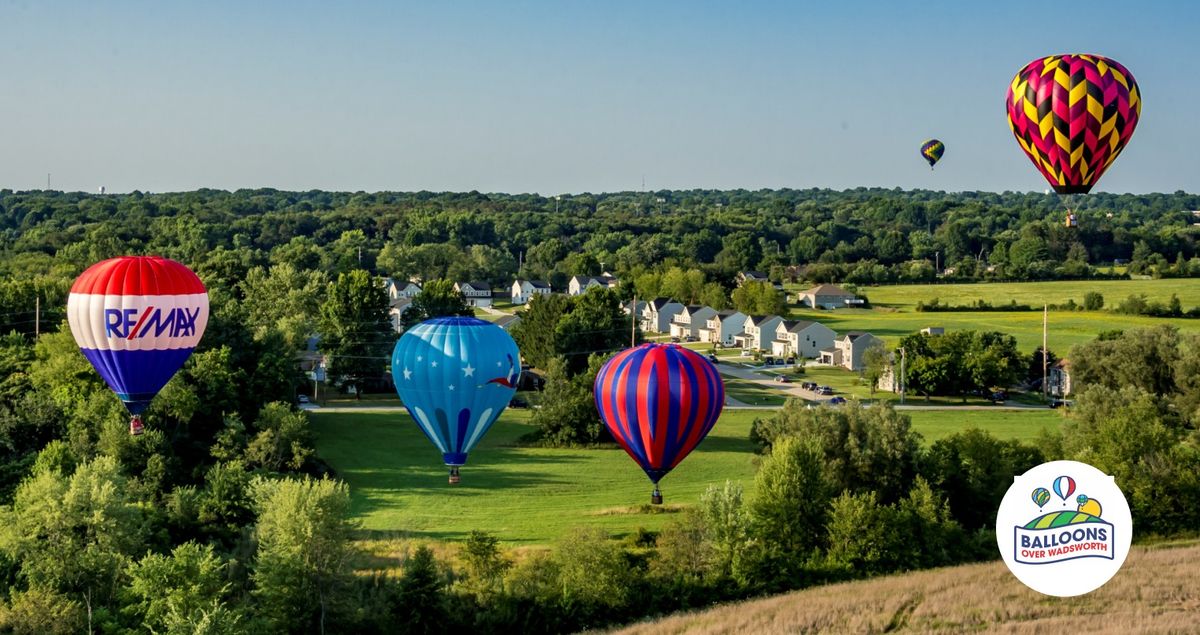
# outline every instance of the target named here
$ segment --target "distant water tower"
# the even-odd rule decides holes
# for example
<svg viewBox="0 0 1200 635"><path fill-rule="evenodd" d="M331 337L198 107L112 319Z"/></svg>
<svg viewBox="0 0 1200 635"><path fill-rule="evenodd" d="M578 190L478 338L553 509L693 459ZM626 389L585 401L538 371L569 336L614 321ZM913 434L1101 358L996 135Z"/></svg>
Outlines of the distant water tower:
<svg viewBox="0 0 1200 635"><path fill-rule="evenodd" d="M106 189L105 186L100 186L98 191L100 195L104 195L106 193Z"/></svg>

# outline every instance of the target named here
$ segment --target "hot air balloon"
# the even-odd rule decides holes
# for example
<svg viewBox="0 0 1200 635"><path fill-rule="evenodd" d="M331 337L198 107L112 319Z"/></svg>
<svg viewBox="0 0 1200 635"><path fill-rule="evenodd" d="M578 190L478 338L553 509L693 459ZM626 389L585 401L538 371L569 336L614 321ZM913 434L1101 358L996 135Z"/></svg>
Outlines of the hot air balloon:
<svg viewBox="0 0 1200 635"><path fill-rule="evenodd" d="M191 270L176 261L155 256L124 256L103 261L90 267L77 278L70 291L67 307L69 325L76 341L84 355L131 413L130 433L136 435L143 433L141 417L153 398L186 361L203 335L209 315L208 295L203 283Z"/></svg>
<svg viewBox="0 0 1200 635"><path fill-rule="evenodd" d="M459 483L459 468L467 463L468 454L507 406L514 394L521 369L518 347L508 333L494 324L472 317L441 317L425 321L408 330L395 345L392 357L392 375L397 392L407 410L425 434L443 454L444 464L450 468L449 483Z"/></svg>
<svg viewBox="0 0 1200 635"><path fill-rule="evenodd" d="M1038 487L1032 491L1032 499L1039 508L1044 506L1050 499L1050 493L1046 488Z"/></svg>
<svg viewBox="0 0 1200 635"><path fill-rule="evenodd" d="M662 497L657 483L697 446L713 427L724 405L724 386L719 374L711 363L695 352L675 345L644 344L621 352L608 361L597 374L594 386L595 401L601 417L612 436L641 467L654 485L651 503L662 504Z"/></svg>
<svg viewBox="0 0 1200 635"><path fill-rule="evenodd" d="M1055 479L1052 485L1054 493L1060 497L1064 501L1074 493L1076 487L1075 482L1070 476L1060 476Z"/></svg>
<svg viewBox="0 0 1200 635"><path fill-rule="evenodd" d="M921 154L928 162L932 171L935 164L940 160L944 153L945 147L943 143L936 139L930 139L923 143L920 149Z"/></svg>
<svg viewBox="0 0 1200 635"><path fill-rule="evenodd" d="M1058 194L1084 194L1091 189L1128 143L1138 123L1141 107L1141 95L1137 84L1130 72L1116 61L1097 55L1066 54L1035 59L1014 76L1008 91L1006 105L1009 125L1022 149Z"/></svg>

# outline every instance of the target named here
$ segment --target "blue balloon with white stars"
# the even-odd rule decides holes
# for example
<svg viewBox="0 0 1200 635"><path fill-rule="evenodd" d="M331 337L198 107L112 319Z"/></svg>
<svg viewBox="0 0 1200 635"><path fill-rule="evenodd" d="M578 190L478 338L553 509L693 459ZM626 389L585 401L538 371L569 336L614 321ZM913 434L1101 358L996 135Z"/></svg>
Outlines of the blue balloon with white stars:
<svg viewBox="0 0 1200 635"><path fill-rule="evenodd" d="M511 336L495 324L472 317L441 317L425 321L409 329L396 343L391 360L392 375L398 395L418 426L442 453L445 464L452 468L452 482L457 482L457 468L466 463L468 454L507 406L514 395L521 368L519 350Z"/></svg>

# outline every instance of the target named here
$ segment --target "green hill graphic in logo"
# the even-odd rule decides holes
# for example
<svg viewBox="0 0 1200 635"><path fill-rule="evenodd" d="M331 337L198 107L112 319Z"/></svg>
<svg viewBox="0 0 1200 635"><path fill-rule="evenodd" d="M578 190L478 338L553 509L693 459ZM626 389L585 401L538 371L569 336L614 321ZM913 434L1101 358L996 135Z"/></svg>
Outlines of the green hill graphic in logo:
<svg viewBox="0 0 1200 635"><path fill-rule="evenodd" d="M1085 523L1106 523L1103 520L1096 516L1086 513L1068 510L1048 513L1035 519L1030 521L1023 526L1024 529L1043 529L1054 528Z"/></svg>

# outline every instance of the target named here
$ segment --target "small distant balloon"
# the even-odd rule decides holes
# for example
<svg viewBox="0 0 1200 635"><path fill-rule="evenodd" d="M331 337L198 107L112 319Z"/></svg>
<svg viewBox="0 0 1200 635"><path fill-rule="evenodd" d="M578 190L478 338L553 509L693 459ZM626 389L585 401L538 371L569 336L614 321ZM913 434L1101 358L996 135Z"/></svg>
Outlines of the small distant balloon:
<svg viewBox="0 0 1200 635"><path fill-rule="evenodd" d="M930 139L923 143L920 149L921 155L929 164L932 171L934 166L942 157L946 148L943 143L936 139Z"/></svg>
<svg viewBox="0 0 1200 635"><path fill-rule="evenodd" d="M1046 488L1038 487L1032 491L1032 499L1038 507L1044 506L1050 499L1050 493Z"/></svg>
<svg viewBox="0 0 1200 635"><path fill-rule="evenodd" d="M1052 486L1055 494L1060 497L1063 501L1067 500L1075 491L1076 487L1075 481L1070 476L1060 476L1054 481Z"/></svg>

